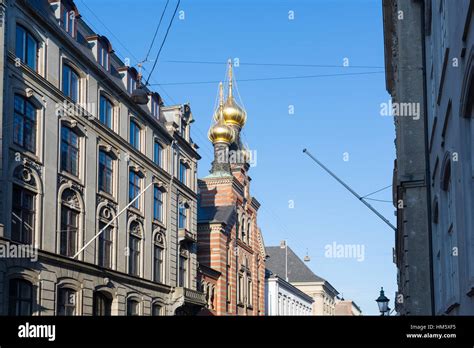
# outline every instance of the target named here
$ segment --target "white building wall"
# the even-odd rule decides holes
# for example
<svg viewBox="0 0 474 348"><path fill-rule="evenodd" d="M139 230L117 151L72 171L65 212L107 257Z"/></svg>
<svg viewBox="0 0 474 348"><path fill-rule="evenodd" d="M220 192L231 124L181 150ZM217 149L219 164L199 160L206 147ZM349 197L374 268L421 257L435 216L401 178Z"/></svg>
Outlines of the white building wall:
<svg viewBox="0 0 474 348"><path fill-rule="evenodd" d="M265 282L265 302L266 308L265 308L267 315L283 316L290 315L300 316L301 315L312 315L312 302L301 295L298 290L289 284L285 284L280 278L275 277L273 278L267 278Z"/></svg>

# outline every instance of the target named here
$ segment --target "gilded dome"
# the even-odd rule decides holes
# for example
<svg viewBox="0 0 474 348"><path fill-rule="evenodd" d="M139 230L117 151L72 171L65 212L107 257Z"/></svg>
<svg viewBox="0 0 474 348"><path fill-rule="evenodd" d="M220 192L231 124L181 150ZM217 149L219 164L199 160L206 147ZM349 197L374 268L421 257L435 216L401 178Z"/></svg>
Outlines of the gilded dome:
<svg viewBox="0 0 474 348"><path fill-rule="evenodd" d="M236 102L233 96L233 82L232 63L229 59L228 80L229 78L228 93L227 99L222 107L223 121L228 125L234 125L242 128L245 124L247 117L246 112ZM214 118L217 122L219 115L217 112L214 116Z"/></svg>
<svg viewBox="0 0 474 348"><path fill-rule="evenodd" d="M247 116L245 111L235 102L234 98L230 95L226 101L223 108L223 114L224 122L229 125L236 125L242 128L245 124Z"/></svg>
<svg viewBox="0 0 474 348"><path fill-rule="evenodd" d="M222 83L219 84L219 109L215 112L214 116L215 124L209 129L208 136L209 140L214 144L219 143L224 143L228 144L232 143L235 139L235 132L233 128L227 125L224 121L223 111L224 107L223 102L223 93Z"/></svg>
<svg viewBox="0 0 474 348"><path fill-rule="evenodd" d="M210 141L214 144L219 143L224 143L229 144L233 142L235 138L235 134L233 129L222 122L221 122L214 124L210 129L208 133L208 137Z"/></svg>

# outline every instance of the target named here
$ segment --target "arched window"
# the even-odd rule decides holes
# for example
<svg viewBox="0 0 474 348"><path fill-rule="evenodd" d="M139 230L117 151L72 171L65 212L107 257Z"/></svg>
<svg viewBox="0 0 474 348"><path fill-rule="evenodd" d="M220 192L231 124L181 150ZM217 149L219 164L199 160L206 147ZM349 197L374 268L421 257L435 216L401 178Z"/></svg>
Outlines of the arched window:
<svg viewBox="0 0 474 348"><path fill-rule="evenodd" d="M67 126L63 125L61 128L61 170L62 170L77 177L79 176L79 155L80 151L79 142L79 137L77 133L72 129Z"/></svg>
<svg viewBox="0 0 474 348"><path fill-rule="evenodd" d="M245 230L246 226L245 222L245 218L246 217L242 216L241 221L241 236L240 236L242 241L245 241L246 236L246 232Z"/></svg>
<svg viewBox="0 0 474 348"><path fill-rule="evenodd" d="M164 248L165 244L164 241L164 237L162 233L156 233L154 243L153 249L154 247L153 256L154 254L153 264L154 280L155 282L164 283Z"/></svg>
<svg viewBox="0 0 474 348"><path fill-rule="evenodd" d="M252 221L249 217L247 225L247 235L246 239L247 243L250 243L251 241L251 235L252 225Z"/></svg>
<svg viewBox="0 0 474 348"><path fill-rule="evenodd" d="M70 189L65 189L61 197L61 212L60 235L60 254L62 255L71 257L75 255L77 251L79 234L79 217L80 213L79 208L79 199L74 191Z"/></svg>
<svg viewBox="0 0 474 348"><path fill-rule="evenodd" d="M57 302L57 315L62 316L71 316L76 315L76 306L77 298L76 300L77 295L75 290L66 287L62 287L58 289Z"/></svg>
<svg viewBox="0 0 474 348"><path fill-rule="evenodd" d="M129 238L129 274L136 276L140 276L140 268L141 262L140 264L141 250L141 239L142 233L140 224L136 222L132 222L130 225Z"/></svg>
<svg viewBox="0 0 474 348"><path fill-rule="evenodd" d="M113 262L113 237L114 225L112 224L108 226L106 221L101 219L99 222L99 231L102 231L99 236L98 256L99 266L107 268L112 268Z"/></svg>
<svg viewBox="0 0 474 348"><path fill-rule="evenodd" d="M64 63L62 73L62 90L64 95L68 97L77 103L79 100L79 93L80 93L79 89L80 85L79 84L80 80L79 76L76 71L70 66Z"/></svg>
<svg viewBox="0 0 474 348"><path fill-rule="evenodd" d="M127 316L137 316L140 314L139 311L139 303L136 299L130 298L127 301Z"/></svg>
<svg viewBox="0 0 474 348"><path fill-rule="evenodd" d="M107 126L108 128L113 129L113 105L111 101L106 97L103 95L100 96L100 101L99 116L100 122Z"/></svg>
<svg viewBox="0 0 474 348"><path fill-rule="evenodd" d="M39 45L38 42L32 34L26 29L20 25L16 25L16 40L15 51L16 57L20 58L21 61L35 71L38 71L38 49Z"/></svg>
<svg viewBox="0 0 474 348"><path fill-rule="evenodd" d="M37 121L37 109L26 97L15 93L14 100L14 115L13 138L14 143L33 153L36 153L36 143Z"/></svg>
<svg viewBox="0 0 474 348"><path fill-rule="evenodd" d="M441 215L441 228L440 232L442 240L442 245L444 245L444 252L446 263L446 268L445 272L446 276L444 284L446 291L446 300L452 302L458 296L459 288L458 254L457 233L455 223L455 203L452 179L452 169L451 162L448 158L449 154L447 155L444 167L441 186L442 190L441 201L442 205L440 209Z"/></svg>
<svg viewBox="0 0 474 348"><path fill-rule="evenodd" d="M93 301L93 312L94 316L110 316L111 314L111 309L112 301L111 297L103 292L99 291L95 291L97 292L94 292Z"/></svg>
<svg viewBox="0 0 474 348"><path fill-rule="evenodd" d="M162 310L163 312L163 308L160 304L155 303L152 307L152 316L159 316L163 315Z"/></svg>
<svg viewBox="0 0 474 348"><path fill-rule="evenodd" d="M32 315L33 311L33 288L32 284L28 281L23 279L11 279L9 282L9 294L8 315L13 316L28 316Z"/></svg>
<svg viewBox="0 0 474 348"><path fill-rule="evenodd" d="M35 217L35 208L36 194L33 192L21 186L13 184L12 201L12 219L11 240L24 244L32 244L34 235Z"/></svg>

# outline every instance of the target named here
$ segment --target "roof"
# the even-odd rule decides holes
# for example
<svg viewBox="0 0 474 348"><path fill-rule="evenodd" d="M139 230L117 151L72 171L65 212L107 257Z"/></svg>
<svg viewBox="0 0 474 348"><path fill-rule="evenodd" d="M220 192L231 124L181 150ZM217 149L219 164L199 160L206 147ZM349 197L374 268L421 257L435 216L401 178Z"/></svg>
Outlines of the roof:
<svg viewBox="0 0 474 348"><path fill-rule="evenodd" d="M325 282L325 280L312 272L297 255L293 252L291 248L287 247L288 251L288 282ZM285 280L285 263L286 253L285 249L278 246L272 246L270 247L266 247L266 252L269 257L266 261L266 268L274 274L279 276Z"/></svg>
<svg viewBox="0 0 474 348"><path fill-rule="evenodd" d="M229 223L232 217L235 212L235 206L231 205L226 206L221 206L203 207L199 207L198 212L198 222L212 222L225 223Z"/></svg>

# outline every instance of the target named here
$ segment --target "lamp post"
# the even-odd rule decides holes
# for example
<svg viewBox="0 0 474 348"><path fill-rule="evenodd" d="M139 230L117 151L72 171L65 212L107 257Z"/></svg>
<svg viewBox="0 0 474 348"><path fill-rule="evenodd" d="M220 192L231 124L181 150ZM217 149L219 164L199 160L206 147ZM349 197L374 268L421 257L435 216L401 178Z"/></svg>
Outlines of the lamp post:
<svg viewBox="0 0 474 348"><path fill-rule="evenodd" d="M380 313L381 311L381 316L388 316L389 314L390 308L389 310L388 304L390 300L384 295L384 291L382 286L379 297L375 300L377 302L379 309Z"/></svg>
<svg viewBox="0 0 474 348"><path fill-rule="evenodd" d="M285 249L285 279L288 283L288 251L287 244L286 240L284 240L280 242L280 248Z"/></svg>

